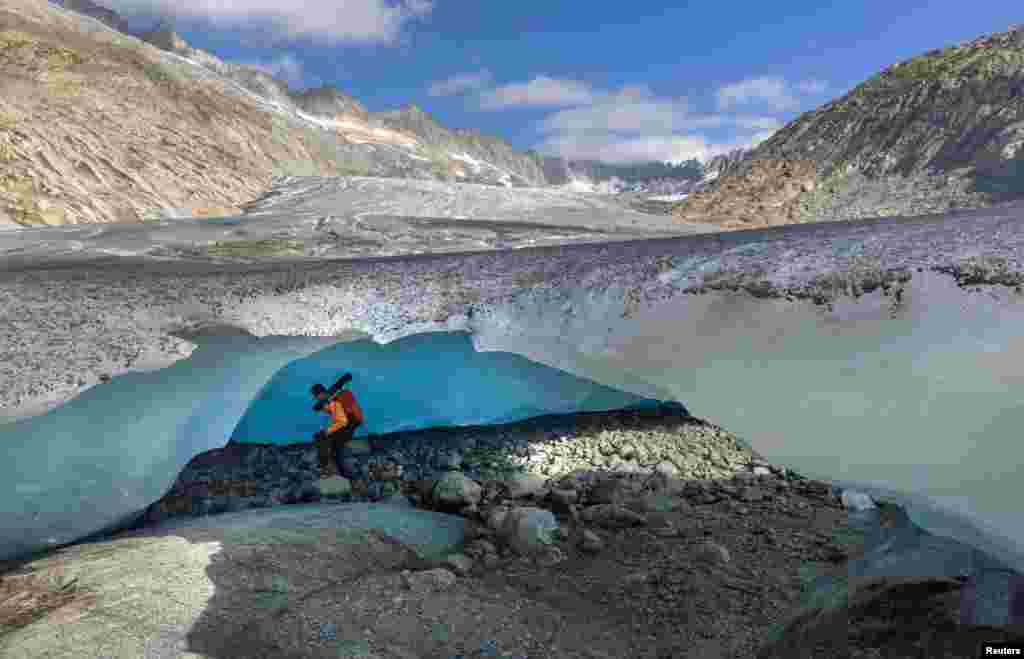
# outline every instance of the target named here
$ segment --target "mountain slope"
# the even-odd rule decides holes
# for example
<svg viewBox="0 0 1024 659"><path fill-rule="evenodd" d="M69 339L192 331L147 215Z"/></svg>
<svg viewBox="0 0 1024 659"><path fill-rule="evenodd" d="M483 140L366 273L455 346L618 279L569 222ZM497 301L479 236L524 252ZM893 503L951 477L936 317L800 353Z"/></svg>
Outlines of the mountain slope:
<svg viewBox="0 0 1024 659"><path fill-rule="evenodd" d="M543 178L529 178L530 156L509 151L508 161L526 164L521 175L511 175L498 165L480 175L454 176L436 165L452 157L431 147L414 134L393 129L340 102L341 92L292 94L285 84L254 68L225 63L214 56L192 48L166 27L145 37L168 49L164 50L113 29L105 23L40 0L7 0L0 8L0 226L138 221L151 217L234 213L269 187L274 177L293 175L372 175L526 185L543 183ZM472 143L459 150L472 154Z"/></svg>
<svg viewBox="0 0 1024 659"><path fill-rule="evenodd" d="M715 221L728 225L758 226L795 221L847 219L877 215L921 214L961 207L979 207L1024 194L1024 29L1019 26L1005 32L984 36L967 43L932 51L890 67L861 84L842 97L796 119L750 152L731 176L701 195L685 200L675 211L679 217L694 219L699 215L722 215ZM814 163L814 173L802 169L800 185L805 191L795 198L780 190L793 181L781 181L779 190L762 190L762 200L783 210L765 215L752 208L730 217L725 209L737 210L741 196L749 195L751 186L743 182L753 171L765 169L755 161Z"/></svg>

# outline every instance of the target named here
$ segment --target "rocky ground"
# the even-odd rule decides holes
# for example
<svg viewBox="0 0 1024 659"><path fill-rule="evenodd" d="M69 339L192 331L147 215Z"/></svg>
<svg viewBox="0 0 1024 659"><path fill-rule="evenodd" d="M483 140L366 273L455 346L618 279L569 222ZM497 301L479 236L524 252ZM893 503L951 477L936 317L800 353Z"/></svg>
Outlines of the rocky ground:
<svg viewBox="0 0 1024 659"><path fill-rule="evenodd" d="M946 213L952 210L989 207L1002 200L1002 196L976 191L974 183L969 177L957 174L939 175L917 174L910 176L892 176L870 179L859 173L837 175L824 180L813 190L799 198L798 218L800 222L850 220L870 217L915 216Z"/></svg>
<svg viewBox="0 0 1024 659"><path fill-rule="evenodd" d="M845 561L862 550L862 535L848 523L847 513L835 489L764 461L735 436L674 406L648 409L546 417L503 426L420 431L370 438L365 448L346 451L344 476L318 481L311 446L230 446L194 458L167 496L149 509L148 520L307 501L375 501L460 514L470 523L462 552L434 558L404 547L406 561L356 577L345 586L345 623L280 618L281 628L319 626L321 640L300 652L281 646L279 656L322 656L338 639L362 631L364 638L349 656L400 657L394 642L420 637L421 657L765 657L974 657L978 639L1020 638L1021 629L986 630L960 625L958 591L964 584L954 580L870 581L859 585L847 606L808 601L812 582L824 575L843 575ZM65 588L27 594L25 584L7 579L0 587L10 589L0 624L17 626L37 616L39 608L58 608L74 597Z"/></svg>

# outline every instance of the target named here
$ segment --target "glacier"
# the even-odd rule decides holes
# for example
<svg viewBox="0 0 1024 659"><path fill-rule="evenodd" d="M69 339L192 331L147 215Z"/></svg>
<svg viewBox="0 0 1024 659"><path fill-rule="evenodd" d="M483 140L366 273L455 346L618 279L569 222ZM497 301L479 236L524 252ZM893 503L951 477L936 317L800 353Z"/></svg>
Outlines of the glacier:
<svg viewBox="0 0 1024 659"><path fill-rule="evenodd" d="M448 341L458 364L482 363L456 342L470 340L476 353L508 353L587 381L585 389L569 386L560 400L571 407L610 396L683 401L693 413L734 431L765 457L813 477L858 484L858 490L895 493L917 525L973 544L1018 569L1024 568L1024 513L1018 504L1024 396L1022 348L1024 208L1012 206L929 217L875 220L672 238L473 253L232 264L134 258L75 260L63 253L0 269L0 384L0 405L15 425L2 426L18 476L3 479L4 499L34 506L22 512L12 503L2 509L5 548L22 535L43 544L47 538L100 526L99 504L155 501L166 482L132 481L157 454L170 472L200 450L223 444L232 432L256 433L238 422L286 396L305 379L308 356L329 354L353 336L370 337L378 348L352 342L336 364L356 363L357 351L367 351L360 375L373 388L373 361L420 342ZM446 422L460 405L451 397L444 411L412 406L414 423ZM207 360L178 391L209 393L201 399L159 385L162 378ZM486 415L516 414L524 399L496 396ZM74 405L124 412L115 418L78 419ZM204 351L218 341L245 342L260 356L244 356L241 342L217 357ZM167 404L135 405L139 398L149 401L141 376L167 395ZM111 455L112 471L89 469L88 456ZM401 382L380 383L380 398L402 395ZM237 335L196 339L215 327L231 328ZM482 389L505 393L501 379L480 379ZM264 367L239 369L237 360L261 360ZM92 498L106 476L105 499ZM105 451L104 431L119 451ZM59 407L33 418L42 405Z"/></svg>

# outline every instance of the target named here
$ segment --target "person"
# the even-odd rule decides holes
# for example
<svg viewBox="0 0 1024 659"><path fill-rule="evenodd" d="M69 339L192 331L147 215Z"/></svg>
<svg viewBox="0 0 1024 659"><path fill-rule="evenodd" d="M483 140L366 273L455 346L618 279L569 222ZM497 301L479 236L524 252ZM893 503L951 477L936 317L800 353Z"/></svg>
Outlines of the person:
<svg viewBox="0 0 1024 659"><path fill-rule="evenodd" d="M311 393L316 400L314 410L324 412L330 416L330 425L324 430L318 431L313 437L318 449L319 466L321 478L340 475L342 471L338 458L339 449L352 439L355 431L363 424L363 414L351 391L343 388L353 377L349 374L345 374L329 389L318 383L312 386Z"/></svg>

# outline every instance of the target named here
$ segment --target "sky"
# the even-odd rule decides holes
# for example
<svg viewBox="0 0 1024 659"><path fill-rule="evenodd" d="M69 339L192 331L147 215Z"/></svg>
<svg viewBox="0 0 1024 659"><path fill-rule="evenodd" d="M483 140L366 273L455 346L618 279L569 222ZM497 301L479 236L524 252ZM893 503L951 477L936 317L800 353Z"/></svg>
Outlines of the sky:
<svg viewBox="0 0 1024 659"><path fill-rule="evenodd" d="M425 0L105 0L136 25L171 17L178 32L194 47L207 50L227 61L258 65L298 88L332 84L375 112L416 104L448 128L470 128L503 138L516 147L569 158L623 162L700 160L759 142L802 113L817 108L890 65L913 56L1024 22L1020 0L986 0L965 5L961 0L784 0L770 3L642 0L636 2Z"/></svg>

